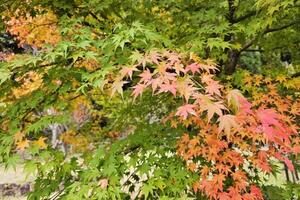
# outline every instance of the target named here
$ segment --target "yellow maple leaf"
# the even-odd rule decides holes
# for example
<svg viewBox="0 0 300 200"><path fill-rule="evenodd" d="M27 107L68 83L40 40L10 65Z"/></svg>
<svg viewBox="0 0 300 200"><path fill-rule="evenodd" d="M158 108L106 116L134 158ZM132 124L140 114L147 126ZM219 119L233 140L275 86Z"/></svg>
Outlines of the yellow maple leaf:
<svg viewBox="0 0 300 200"><path fill-rule="evenodd" d="M16 142L16 148L21 151L23 151L27 148L29 147L29 140L26 139L21 141Z"/></svg>
<svg viewBox="0 0 300 200"><path fill-rule="evenodd" d="M14 137L14 141L17 142L22 141L24 136L25 136L23 132L19 131L16 133L15 133Z"/></svg>
<svg viewBox="0 0 300 200"><path fill-rule="evenodd" d="M285 82L287 80L286 76L282 75L278 75L280 76L277 76L275 80L281 83Z"/></svg>
<svg viewBox="0 0 300 200"><path fill-rule="evenodd" d="M38 140L34 141L35 146L36 145L41 149L46 149L47 147L47 143L46 145L45 140L48 138L44 137L40 137Z"/></svg>

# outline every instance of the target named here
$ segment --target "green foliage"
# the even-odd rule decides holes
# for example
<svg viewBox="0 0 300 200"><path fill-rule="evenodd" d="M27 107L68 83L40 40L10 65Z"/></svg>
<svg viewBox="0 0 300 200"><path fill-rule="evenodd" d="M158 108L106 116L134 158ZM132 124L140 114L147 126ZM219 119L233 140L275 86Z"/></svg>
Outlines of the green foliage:
<svg viewBox="0 0 300 200"><path fill-rule="evenodd" d="M181 104L182 100L165 95L153 97L150 91L146 91L142 97L133 101L129 90L137 81L137 76L133 73L133 81L123 78L126 84L121 87L122 96L111 96L111 86L120 70L139 62L143 63L138 70L147 67L151 68L143 58L143 54L150 54L153 49L170 49L185 52L194 52L201 57L213 59L226 71L231 52L237 52L238 67L249 69L252 73L267 75L275 78L283 74L289 80L278 83L281 94L297 96L297 88L293 88L294 80L291 76L299 71L299 2L290 0L277 1L273 0L228 1L222 0L179 1L173 0L150 1L114 0L65 1L34 0L30 1L16 0L6 0L0 4L0 13L4 16L1 20L5 21L11 18L9 12L14 13L18 9L23 17L28 13L33 16L52 10L58 18L57 29L62 39L55 45L45 44L34 56L27 53L14 55L12 59L0 63L0 161L7 167L15 167L24 162L26 173L36 175L34 191L29 195L29 199L59 198L64 199L129 199L135 197L143 199L184 199L205 198L191 189L192 185L199 177L188 170L182 160L176 156L176 141L185 132L192 132L189 127L179 127L172 129L160 122ZM63 124L75 132L73 138L83 135L89 139L89 147L84 151L65 155L55 147L49 145L43 150L31 144L40 137L46 137L49 141L51 136L44 131L52 124ZM271 199L279 196L286 199L299 196L297 186L291 184L286 186L286 191L271 186L266 188L266 195ZM230 86L243 90L250 98L255 90L255 86L245 87L244 77L250 72L238 69L230 80ZM74 100L83 97L88 103L89 119L84 125L74 123L74 108L80 110ZM20 132L24 133L21 138L31 141L25 152L19 152L15 134ZM288 70L280 60L281 52L288 52L292 58L292 64ZM57 115L42 115L47 109L55 109ZM0 33L7 27L0 21ZM112 138L109 133L117 133ZM26 86L27 78L30 83Z"/></svg>

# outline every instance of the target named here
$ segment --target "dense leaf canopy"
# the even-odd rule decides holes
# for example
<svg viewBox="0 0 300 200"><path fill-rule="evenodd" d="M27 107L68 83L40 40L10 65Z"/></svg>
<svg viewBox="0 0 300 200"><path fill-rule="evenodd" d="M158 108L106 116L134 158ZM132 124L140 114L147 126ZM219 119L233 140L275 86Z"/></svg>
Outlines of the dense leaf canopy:
<svg viewBox="0 0 300 200"><path fill-rule="evenodd" d="M300 2L296 0L158 0L123 1L109 0L2 0L0 7L0 97L0 162L7 167L19 167L23 164L25 172L36 176L33 191L28 195L29 199L227 199L247 200L299 198L298 155L300 151L299 123L300 107L300 57L299 53L300 45ZM281 173L280 162L285 166L287 183L283 188L267 183L271 178Z"/></svg>

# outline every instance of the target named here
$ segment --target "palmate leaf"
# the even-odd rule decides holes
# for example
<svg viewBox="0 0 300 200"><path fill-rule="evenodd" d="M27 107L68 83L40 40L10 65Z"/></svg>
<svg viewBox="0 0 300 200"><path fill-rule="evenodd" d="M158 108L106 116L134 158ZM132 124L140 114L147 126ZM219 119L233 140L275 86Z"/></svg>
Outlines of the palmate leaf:
<svg viewBox="0 0 300 200"><path fill-rule="evenodd" d="M39 119L39 120L32 124L26 127L26 128L25 132L28 133L32 132L35 133L44 129L50 125L51 124L57 123L60 124L64 124L68 122L69 122L69 120L68 116L64 115L60 115L56 116L44 116Z"/></svg>
<svg viewBox="0 0 300 200"><path fill-rule="evenodd" d="M14 168L12 169L16 170L17 166L21 161L21 159L19 155L9 155L11 156L7 157L7 159L5 163L5 169L7 169Z"/></svg>
<svg viewBox="0 0 300 200"><path fill-rule="evenodd" d="M146 200L150 194L153 195L153 191L155 188L155 186L150 183L148 184L144 184L141 191L142 193L145 197Z"/></svg>

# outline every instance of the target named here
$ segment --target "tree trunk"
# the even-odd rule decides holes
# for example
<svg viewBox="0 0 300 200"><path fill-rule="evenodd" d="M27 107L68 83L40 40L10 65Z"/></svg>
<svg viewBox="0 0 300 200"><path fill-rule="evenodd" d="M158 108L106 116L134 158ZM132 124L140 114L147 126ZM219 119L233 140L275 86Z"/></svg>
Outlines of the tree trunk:
<svg viewBox="0 0 300 200"><path fill-rule="evenodd" d="M229 50L228 53L228 59L226 63L225 64L225 69L224 67L225 74L229 75L233 74L236 68L237 63L239 58L239 52L236 50Z"/></svg>

